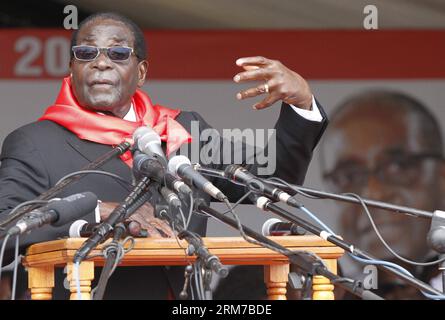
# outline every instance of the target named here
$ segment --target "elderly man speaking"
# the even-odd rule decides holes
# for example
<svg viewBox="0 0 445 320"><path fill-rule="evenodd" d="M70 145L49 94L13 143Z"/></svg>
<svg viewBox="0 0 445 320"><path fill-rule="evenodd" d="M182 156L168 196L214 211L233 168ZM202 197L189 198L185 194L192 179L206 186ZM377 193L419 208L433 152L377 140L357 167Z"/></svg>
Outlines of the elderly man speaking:
<svg viewBox="0 0 445 320"><path fill-rule="evenodd" d="M0 215L6 217L7 213L22 202L33 199L50 188L62 177L81 168L123 141L130 139L135 129L141 126L150 126L159 134L168 153L175 151L183 144L190 142L191 122L198 121L200 131L211 127L197 113L171 109L152 104L148 95L140 89L146 79L148 68L146 43L142 32L133 22L122 16L112 13L100 13L88 17L73 34L69 77L63 79L61 89L55 102L38 121L24 126L11 133L4 141L1 156L0 179ZM263 95L264 99L253 106L256 110L266 108L278 101L282 101L281 112L276 125L276 155L277 163L274 175L293 183L302 183L314 149L327 125L325 113L315 100L308 84L301 76L285 67L282 63L262 57L247 57L236 60L237 65L245 69L233 77L235 82L262 81L258 86L239 92L235 98L242 99ZM176 272L174 268L154 267L118 268L110 280L105 297L113 299L164 299L177 296L182 286L184 271ZM61 196L92 190L102 201L100 212L102 218L106 217L116 204L128 195L128 186L104 176L91 175L65 189ZM169 226L154 217L151 205L147 204L131 217L149 231L150 236L173 236ZM29 235L21 237L21 247L25 248L32 243L66 237L68 226L58 228L50 226L35 231ZM114 173L132 182L132 153L127 153L103 165L102 170ZM246 191L215 179L214 183L233 201L239 199ZM205 235L206 219L195 215L190 224L190 230ZM70 292L55 288L54 298L66 298ZM256 174L257 164L248 165L249 170ZM224 165L220 163L212 166L218 169L224 169ZM200 149L207 141L200 141ZM88 220L94 223L93 214Z"/></svg>

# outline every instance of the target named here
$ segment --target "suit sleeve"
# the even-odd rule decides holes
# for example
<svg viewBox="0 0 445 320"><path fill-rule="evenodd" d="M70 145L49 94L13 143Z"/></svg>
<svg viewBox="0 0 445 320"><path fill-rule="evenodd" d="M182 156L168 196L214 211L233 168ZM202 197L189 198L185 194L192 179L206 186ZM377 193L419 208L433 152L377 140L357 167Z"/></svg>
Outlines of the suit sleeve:
<svg viewBox="0 0 445 320"><path fill-rule="evenodd" d="M3 216L20 203L33 199L49 188L49 176L42 157L35 148L31 140L24 134L17 129L7 137L4 141L0 158L1 162L0 171L0 214Z"/></svg>
<svg viewBox="0 0 445 320"><path fill-rule="evenodd" d="M227 141L227 137L221 136L216 140L214 135L209 139L200 142L200 158L207 153L206 150L219 150L219 153L214 153L212 163L202 163L203 166L208 165L223 171L229 163L241 164L254 174L266 178L272 176L278 177L290 183L301 185L304 180L314 149L321 137L327 125L328 121L325 113L317 100L318 105L323 116L323 120L319 122L308 120L294 112L290 106L282 103L280 114L275 127L275 134L264 148L250 156L252 148L256 151L258 146L254 146L243 143L235 143L231 141ZM245 189L226 180L214 178L212 182L226 194L233 203L246 193ZM199 124L201 133L206 129L212 130L210 125L197 113L193 113ZM227 160L228 146L230 146L231 161ZM232 161L238 157L242 161Z"/></svg>
<svg viewBox="0 0 445 320"><path fill-rule="evenodd" d="M0 218L3 222L7 217L11 210L21 203L34 199L49 188L49 176L43 160L39 152L35 149L31 139L19 130L16 130L7 137L4 142L2 147L0 173ZM32 243L56 239L62 232L56 228L49 226L45 226L29 234L20 235L20 244L21 252ZM8 264L13 259L13 247L14 241L11 239L8 243L5 254L4 265ZM7 229L12 225L7 225Z"/></svg>

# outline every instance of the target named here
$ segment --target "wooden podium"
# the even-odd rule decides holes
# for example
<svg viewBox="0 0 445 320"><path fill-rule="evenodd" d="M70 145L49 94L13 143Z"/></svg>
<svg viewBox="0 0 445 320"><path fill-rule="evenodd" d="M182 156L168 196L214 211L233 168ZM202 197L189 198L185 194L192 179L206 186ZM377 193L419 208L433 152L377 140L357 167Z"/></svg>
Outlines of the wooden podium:
<svg viewBox="0 0 445 320"><path fill-rule="evenodd" d="M287 257L268 249L251 244L240 237L209 237L203 239L206 246L212 254L216 254L224 265L264 265L264 279L267 288L268 300L285 300L289 269L289 263ZM37 300L48 300L52 298L52 290L54 286L54 267L67 267L67 275L70 285L71 299L77 299L76 283L73 279L73 257L76 251L85 240L84 238L70 238L41 243L30 246L23 261L24 266L28 268L28 286L31 291L31 298ZM174 239L143 238L145 239L137 239L133 250L127 253L118 267L166 265L185 265L194 260L195 256L186 256L184 249L188 246L185 241L178 242ZM337 259L343 255L343 250L316 236L305 236L270 237L270 238L291 250L305 250L313 252L323 259L331 272L337 273ZM80 282L82 299L90 300L91 296L91 282L94 278L94 266L102 266L104 261L100 256L80 263ZM328 279L320 276L313 277L312 296L314 300L334 300L333 286ZM92 251L91 256L100 253L100 246Z"/></svg>

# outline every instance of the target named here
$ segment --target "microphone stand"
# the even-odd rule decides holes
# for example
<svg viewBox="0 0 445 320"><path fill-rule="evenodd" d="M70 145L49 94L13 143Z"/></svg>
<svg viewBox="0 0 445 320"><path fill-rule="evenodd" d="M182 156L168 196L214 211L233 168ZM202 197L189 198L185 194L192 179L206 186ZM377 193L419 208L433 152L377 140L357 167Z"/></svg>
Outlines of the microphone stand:
<svg viewBox="0 0 445 320"><path fill-rule="evenodd" d="M129 194L121 204L117 206L105 220L101 223L90 237L83 243L74 256L74 263L80 262L100 243L104 242L110 235L113 230L115 225L120 222L129 217L129 213L133 213L140 206L145 203L146 199L141 200L142 195L148 191L147 188L153 182L147 177L143 177L135 187L133 191Z"/></svg>
<svg viewBox="0 0 445 320"><path fill-rule="evenodd" d="M432 220L429 232L427 238L428 243L431 248L439 253L439 259L445 259L445 212L441 211L435 211ZM442 275L442 291L445 292L445 260L440 263L438 268Z"/></svg>
<svg viewBox="0 0 445 320"><path fill-rule="evenodd" d="M312 196L322 199L330 199L347 202L351 203L360 204L360 201L356 198L351 196L336 194L295 185L290 185L296 189L296 190L293 189L284 184L275 182L276 181L267 180L267 182L278 186L285 191L293 195L298 194L297 190ZM404 206L399 206L384 202L373 200L366 199L362 199L364 203L368 206L386 210L398 213L401 213L421 218L431 219L434 215L429 211L421 210Z"/></svg>
<svg viewBox="0 0 445 320"><path fill-rule="evenodd" d="M101 156L81 169L82 170L93 170L98 168L102 166L116 156L122 155L124 153L131 147L131 144L127 142L123 142L115 147L111 150L105 154ZM52 198L56 195L60 193L64 188L73 183L81 179L85 175L79 174L80 175L73 176L63 181L59 184L49 189L36 198L35 200L48 200ZM5 226L16 219L33 210L39 206L30 204L18 210L15 214L0 222L0 228Z"/></svg>
<svg viewBox="0 0 445 320"><path fill-rule="evenodd" d="M268 183L280 187L284 191L292 195L300 194L299 192L321 199L330 199L347 202L358 204L360 204L360 202L357 198L350 196L326 192L291 184L289 184L291 187L285 184L268 179L258 178L259 180L263 180ZM417 217L431 219L434 215L429 211L421 210L408 207L395 205L388 203L374 200L362 199L364 203L368 206L405 214ZM196 170L205 174L232 181L232 180L227 177L224 171L201 167L200 165L195 165Z"/></svg>
<svg viewBox="0 0 445 320"><path fill-rule="evenodd" d="M370 207L372 207L425 219L431 219L431 227L427 239L430 247L439 253L439 259L445 258L445 212L436 210L433 214L429 211L421 210L404 206L394 205L389 203L366 199L361 199L363 203ZM267 182L276 186L292 195L300 194L307 195L321 199L330 199L357 204L361 204L361 201L355 197L341 194L336 194L290 184L289 185L271 180L267 180ZM197 170L214 176L227 179L224 171L206 168L202 168L198 166ZM431 287L423 283L412 284L418 288L430 292L434 289L435 294L442 294ZM445 260L438 266L442 274L443 290L445 293ZM397 276L411 283L413 278L409 277L402 273L397 271ZM394 274L395 270L379 265L377 267L382 268ZM370 256L362 252L364 256L370 257Z"/></svg>
<svg viewBox="0 0 445 320"><path fill-rule="evenodd" d="M263 198L264 202L259 208L266 211L270 211L287 220L301 227L314 234L319 236L356 256L370 260L377 260L376 258L356 248L352 245L339 238L334 235L328 233L319 227L318 227L307 221L296 216L290 212L274 204L270 200L263 197L257 198L259 199ZM391 268L387 266L378 264L376 267L392 274L405 281L416 288L434 295L440 295L443 294L427 284L396 269Z"/></svg>
<svg viewBox="0 0 445 320"><path fill-rule="evenodd" d="M118 222L114 227L113 232L113 239L107 250L106 260L100 276L100 278L93 297L93 300L102 300L111 274L113 265L116 263L116 259L119 259L117 246L118 246L118 242L125 234L127 230L127 226L122 222ZM126 220L129 217L148 200L152 196L148 192L144 192L140 197L136 199L134 203L128 207L126 214L122 221Z"/></svg>
<svg viewBox="0 0 445 320"><path fill-rule="evenodd" d="M393 212L405 214L419 218L430 219L431 223L430 230L427 236L427 242L430 248L439 253L439 259L445 259L445 212L438 210L433 212L402 206L394 205L389 203L366 199L362 199L362 202L369 206ZM274 182L276 181L267 181L294 195L300 193L297 190L308 195L323 199L330 199L352 203L361 204L361 202L357 198L345 195L336 194L295 185L290 185L296 189L296 191L285 184ZM442 291L445 292L445 260L439 264L438 268L442 275Z"/></svg>
<svg viewBox="0 0 445 320"><path fill-rule="evenodd" d="M108 251L108 253L106 256L106 260L100 276L98 284L96 288L95 293L93 297L92 296L93 300L102 300L107 286L108 281L110 277L113 266L116 262L117 257L118 253L117 247L119 239L125 234L126 228L124 224L120 222L115 226L113 234L113 239L111 243L112 245Z"/></svg>
<svg viewBox="0 0 445 320"><path fill-rule="evenodd" d="M328 270L321 260L308 252L304 252L292 251L281 245L258 233L249 228L242 225L243 230L245 234L258 241L267 244L285 252L291 263L296 265L309 275L320 275L329 279L332 283L337 285L359 297L366 300L381 300L381 297L368 290L362 288L358 281L355 280L342 278ZM198 199L195 203L195 209L204 214L211 216L232 227L238 230L238 225L235 220L211 208L202 200Z"/></svg>
<svg viewBox="0 0 445 320"><path fill-rule="evenodd" d="M206 300L212 300L212 293L210 287L212 276L212 271L216 273L219 276L223 278L227 277L228 273L228 269L222 264L217 256L210 253L208 249L204 245L203 241L200 235L185 229L181 224L178 219L170 216L164 206L157 206L156 212L160 219L164 219L165 220L178 231L178 239L185 239L189 245L186 254L191 255L195 254L204 267L204 280L205 296Z"/></svg>

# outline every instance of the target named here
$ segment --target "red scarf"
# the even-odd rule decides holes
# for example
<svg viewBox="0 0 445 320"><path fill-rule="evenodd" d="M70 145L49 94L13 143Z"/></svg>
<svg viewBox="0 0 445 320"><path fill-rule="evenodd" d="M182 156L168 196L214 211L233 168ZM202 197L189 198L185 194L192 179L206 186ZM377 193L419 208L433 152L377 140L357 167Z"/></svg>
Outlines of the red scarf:
<svg viewBox="0 0 445 320"><path fill-rule="evenodd" d="M38 121L51 120L66 128L75 134L81 139L103 144L115 146L125 141L133 143L132 134L139 127L145 125L153 128L167 144L167 155L178 149L182 144L191 142L191 136L175 119L181 111L169 109L158 105L153 106L150 99L147 94L140 90L136 91L132 98L132 102L136 116L136 122L127 121L117 117L99 114L93 111L84 108L80 106L72 92L70 78L66 76L63 80L61 89L54 105L48 107L44 114ZM132 155L129 151L120 157L127 165L132 166Z"/></svg>

